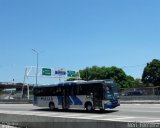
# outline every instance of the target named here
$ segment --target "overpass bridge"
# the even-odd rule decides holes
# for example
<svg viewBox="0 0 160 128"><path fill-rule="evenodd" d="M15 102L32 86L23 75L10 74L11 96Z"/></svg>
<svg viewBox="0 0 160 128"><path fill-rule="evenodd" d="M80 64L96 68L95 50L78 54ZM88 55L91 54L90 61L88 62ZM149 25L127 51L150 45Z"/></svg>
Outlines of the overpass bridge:
<svg viewBox="0 0 160 128"><path fill-rule="evenodd" d="M9 89L16 89L18 91L22 90L22 86L24 89L28 89L27 88L29 85L29 89L32 90L34 86L33 84L25 84L23 87L23 83L19 83L5 82L0 82L0 90Z"/></svg>
<svg viewBox="0 0 160 128"><path fill-rule="evenodd" d="M0 90L11 89L16 89L16 95L15 93L16 96L15 97L19 98L17 97L21 98L19 97L23 98L28 97L29 100L30 95L29 97L30 93L30 90L31 92L34 86L33 84L24 84L23 86L23 83L19 83L5 82L0 82ZM12 96L12 92L10 95L9 93L9 98L11 94ZM3 95L0 96L3 97ZM4 96L6 96L5 94Z"/></svg>

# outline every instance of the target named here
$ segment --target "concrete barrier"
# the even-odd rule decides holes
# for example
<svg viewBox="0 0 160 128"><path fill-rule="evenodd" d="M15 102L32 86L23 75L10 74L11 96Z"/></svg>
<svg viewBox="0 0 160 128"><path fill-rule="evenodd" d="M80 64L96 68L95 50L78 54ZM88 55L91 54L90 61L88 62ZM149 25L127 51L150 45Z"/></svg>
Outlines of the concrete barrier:
<svg viewBox="0 0 160 128"><path fill-rule="evenodd" d="M100 121L84 119L77 119L65 118L51 117L35 116L25 115L7 114L0 114L0 124L7 125L18 126L28 128L128 128L128 126L127 122L120 122L104 121Z"/></svg>
<svg viewBox="0 0 160 128"><path fill-rule="evenodd" d="M10 114L0 114L0 124L5 125L19 126L23 128L23 127L26 128L143 128L141 127L149 128L153 127L154 128L158 128L160 127L160 123L150 123L132 122L126 122L108 121L90 120L86 119L82 119L66 118L55 117L37 116L26 115Z"/></svg>

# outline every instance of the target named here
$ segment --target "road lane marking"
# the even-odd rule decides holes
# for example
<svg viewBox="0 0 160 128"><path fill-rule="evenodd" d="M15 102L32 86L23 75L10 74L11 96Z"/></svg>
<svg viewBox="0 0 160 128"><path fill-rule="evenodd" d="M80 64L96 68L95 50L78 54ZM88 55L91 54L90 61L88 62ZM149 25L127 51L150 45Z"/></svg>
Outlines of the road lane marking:
<svg viewBox="0 0 160 128"><path fill-rule="evenodd" d="M80 114L74 113L75 114L71 113L72 114L68 113L58 113L42 112L28 111L30 112L18 111L8 111L0 110L0 113L7 114L25 115L41 116L48 117L67 118L78 119L83 119L96 120L109 121L113 121L130 122L136 122L134 121L139 122L160 122L159 118L154 118L140 117L136 117L124 116L108 115L102 115L82 114L84 113Z"/></svg>

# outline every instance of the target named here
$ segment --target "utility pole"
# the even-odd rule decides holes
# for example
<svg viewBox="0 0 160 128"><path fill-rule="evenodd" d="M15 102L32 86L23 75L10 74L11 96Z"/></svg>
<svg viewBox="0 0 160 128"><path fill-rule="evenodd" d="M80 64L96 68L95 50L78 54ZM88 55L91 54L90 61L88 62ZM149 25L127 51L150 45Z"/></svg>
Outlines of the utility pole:
<svg viewBox="0 0 160 128"><path fill-rule="evenodd" d="M38 84L38 65L39 67L38 62L39 56L39 52L34 49L31 50L36 53L37 59L36 74L36 87Z"/></svg>

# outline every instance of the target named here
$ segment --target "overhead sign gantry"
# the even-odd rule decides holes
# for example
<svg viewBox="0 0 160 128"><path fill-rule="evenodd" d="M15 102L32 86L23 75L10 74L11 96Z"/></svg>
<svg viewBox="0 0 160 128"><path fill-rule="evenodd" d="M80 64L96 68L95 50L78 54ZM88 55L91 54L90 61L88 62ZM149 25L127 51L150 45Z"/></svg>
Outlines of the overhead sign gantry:
<svg viewBox="0 0 160 128"><path fill-rule="evenodd" d="M26 78L31 77L36 77L37 80L38 77L43 78L59 78L59 80L62 78L75 78L80 79L80 75L79 72L78 72L71 70L66 70L63 68L54 68L38 67L38 68L35 66L29 66L31 67L26 67L24 78L23 85L25 85ZM29 85L28 87L28 100L29 98ZM22 87L22 97L23 95L23 88L25 87Z"/></svg>

